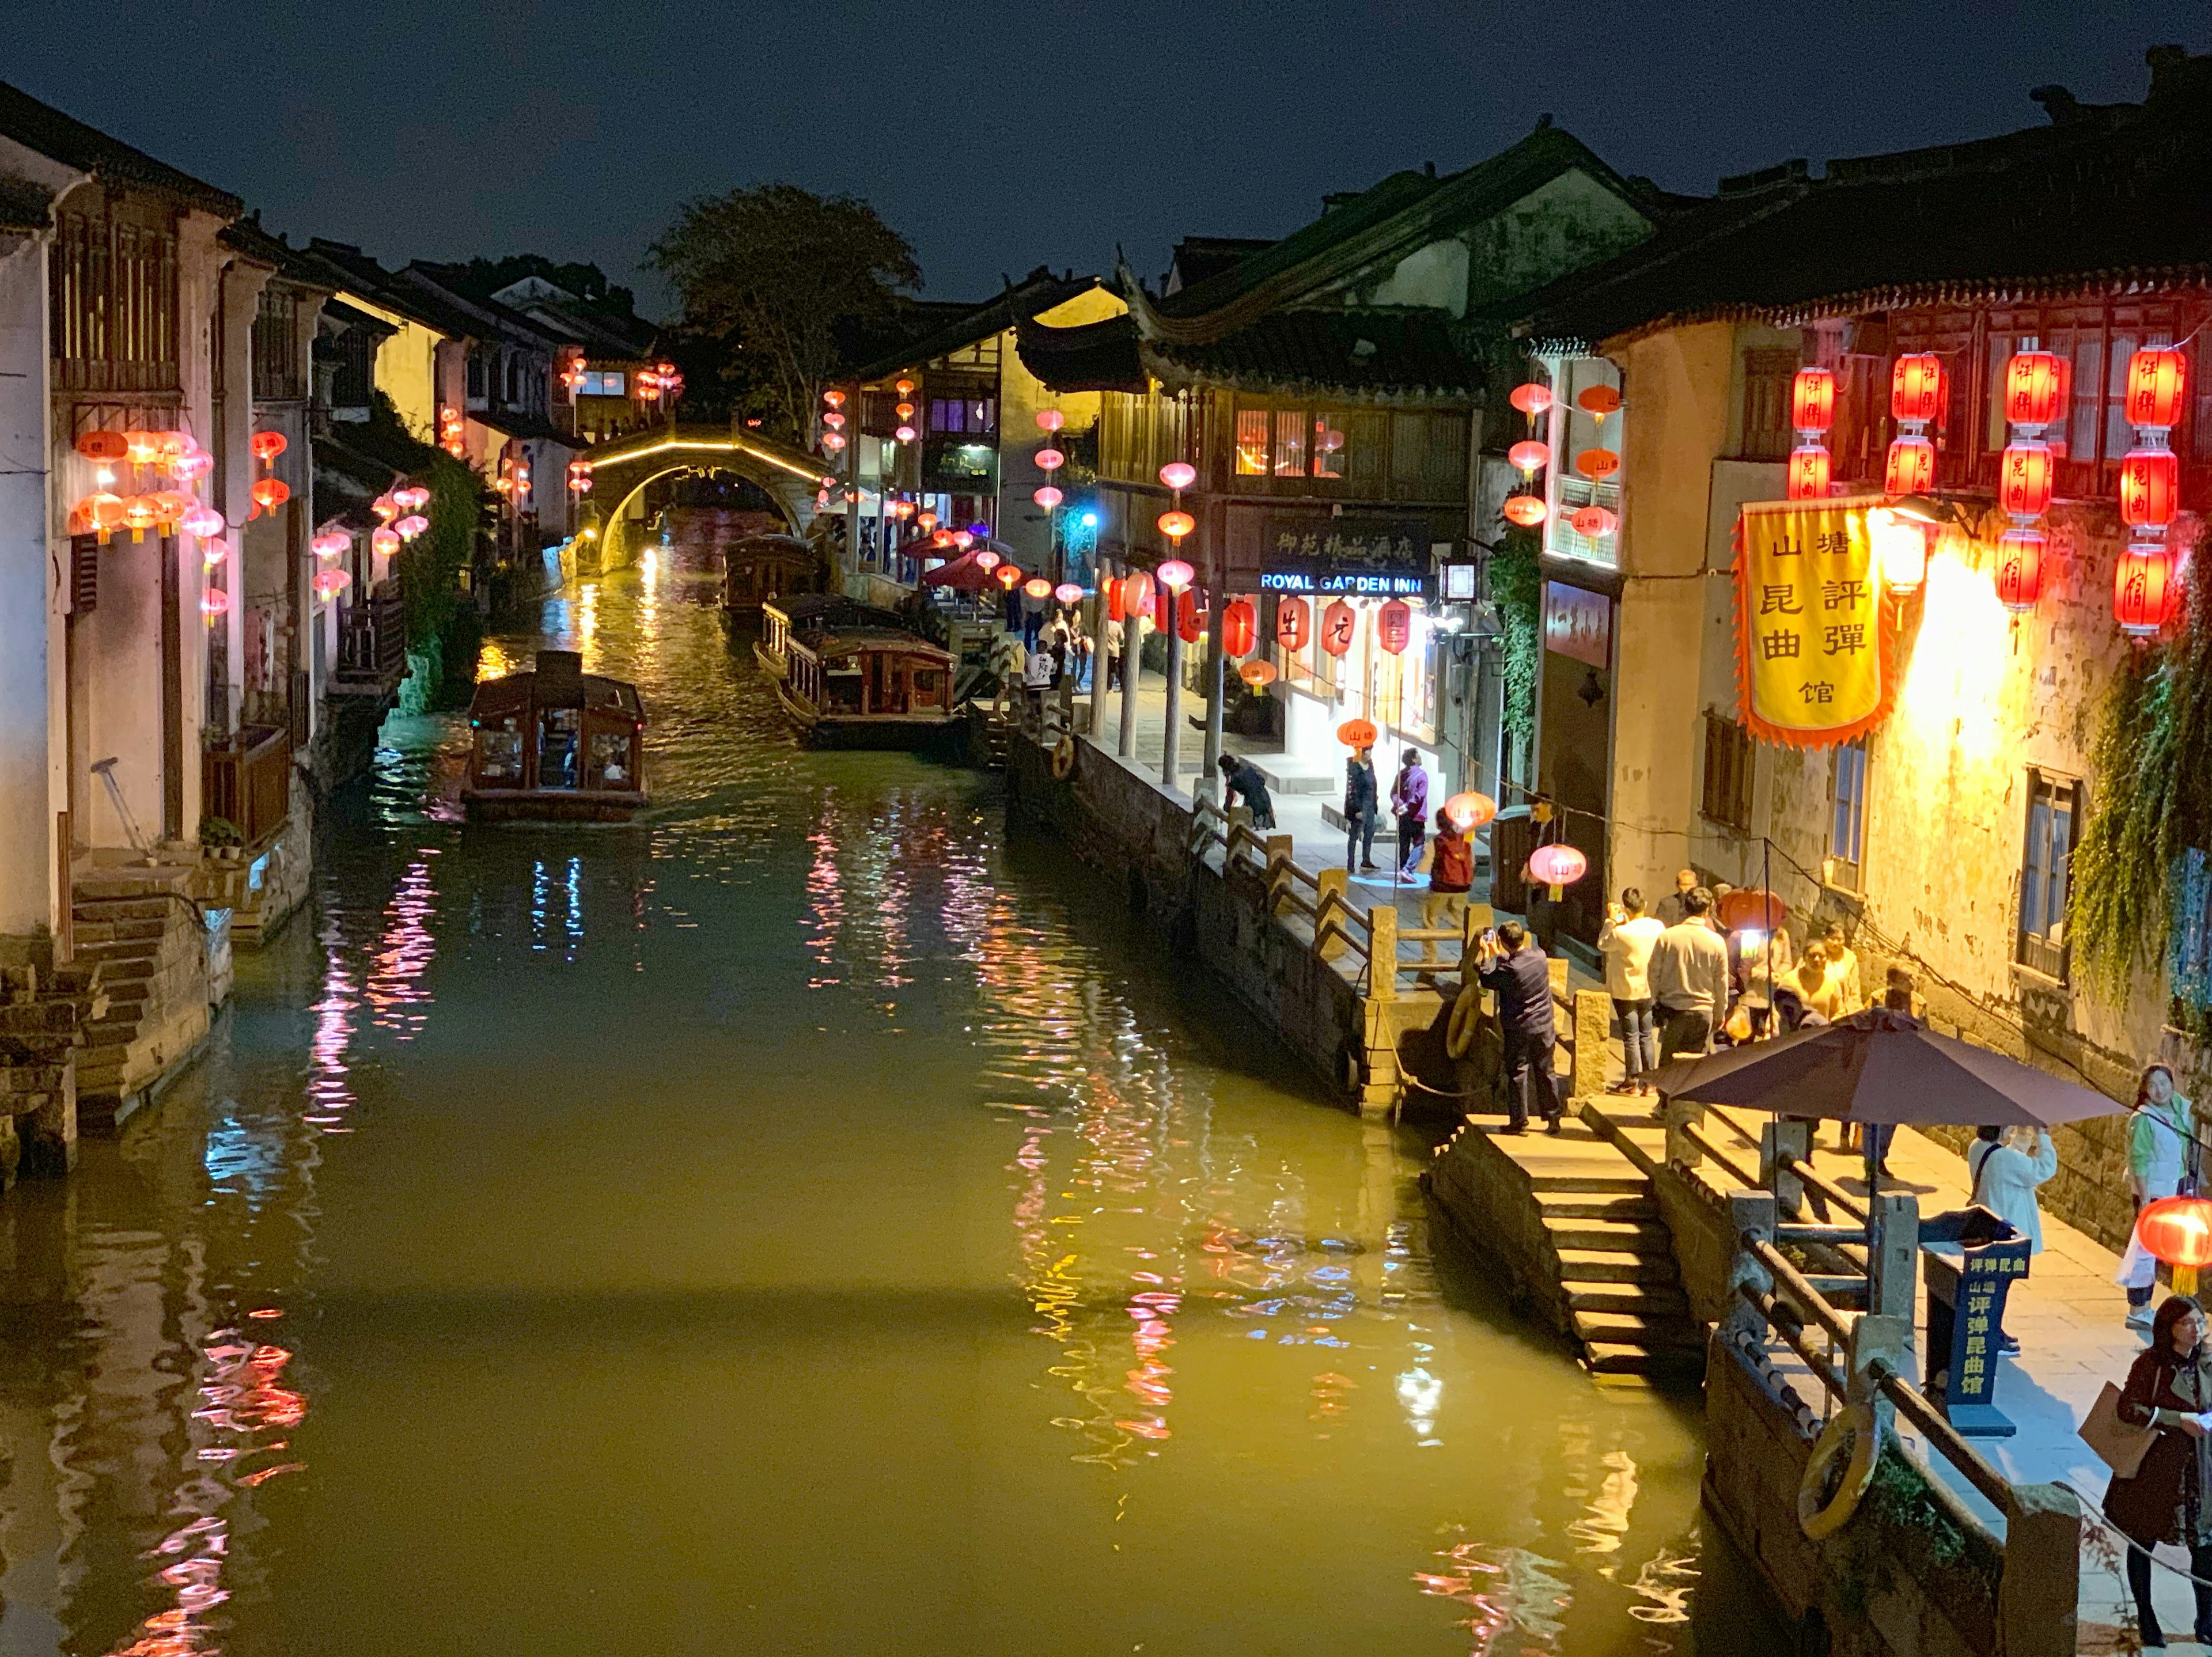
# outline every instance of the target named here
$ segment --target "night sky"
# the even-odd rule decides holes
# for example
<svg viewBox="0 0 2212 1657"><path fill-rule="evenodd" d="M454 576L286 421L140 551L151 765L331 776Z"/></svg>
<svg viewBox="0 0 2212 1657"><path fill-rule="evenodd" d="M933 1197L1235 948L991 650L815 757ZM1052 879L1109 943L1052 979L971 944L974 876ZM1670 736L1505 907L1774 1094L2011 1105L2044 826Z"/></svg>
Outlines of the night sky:
<svg viewBox="0 0 2212 1657"><path fill-rule="evenodd" d="M1684 191L1790 156L1847 155L1988 135L2043 121L2027 88L2058 81L2089 103L2140 98L2145 46L2166 40L2212 51L2212 13L2201 4L2033 0L2008 7L1950 3L1404 4L1013 3L574 3L569 0L364 0L348 4L109 0L94 9L14 0L0 77L248 200L271 229L357 242L387 263L529 251L597 262L656 313L666 296L635 262L683 198L764 179L866 197L915 244L931 298L980 298L1040 263L1107 270L1120 243L1142 273L1158 273L1179 234L1281 235L1315 216L1323 191L1363 188L1399 168L1465 167L1519 137L1547 111L1619 169Z"/></svg>

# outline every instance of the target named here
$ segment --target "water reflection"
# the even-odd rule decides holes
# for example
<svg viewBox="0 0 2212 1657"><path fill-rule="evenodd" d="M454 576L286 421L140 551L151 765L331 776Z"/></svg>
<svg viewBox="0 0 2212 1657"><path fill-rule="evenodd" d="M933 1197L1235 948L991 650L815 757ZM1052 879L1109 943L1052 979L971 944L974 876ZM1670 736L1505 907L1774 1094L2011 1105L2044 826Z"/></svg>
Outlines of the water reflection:
<svg viewBox="0 0 2212 1657"><path fill-rule="evenodd" d="M118 1144L91 1146L80 1177L0 1200L0 1652L258 1654L522 1647L546 1654L712 1650L1692 1652L1705 1559L1695 1521L1699 1447L1664 1399L1602 1393L1437 1254L1415 1182L1425 1146L1322 1106L1259 1030L1135 937L1056 847L1012 840L985 784L900 757L807 755L790 742L742 640L725 639L706 570L681 546L546 607L547 635L495 639L486 660L512 666L556 642L645 689L655 807L638 826L585 835L465 828L434 807L464 737L453 719L398 719L331 843L317 908L253 962L207 1059Z"/></svg>

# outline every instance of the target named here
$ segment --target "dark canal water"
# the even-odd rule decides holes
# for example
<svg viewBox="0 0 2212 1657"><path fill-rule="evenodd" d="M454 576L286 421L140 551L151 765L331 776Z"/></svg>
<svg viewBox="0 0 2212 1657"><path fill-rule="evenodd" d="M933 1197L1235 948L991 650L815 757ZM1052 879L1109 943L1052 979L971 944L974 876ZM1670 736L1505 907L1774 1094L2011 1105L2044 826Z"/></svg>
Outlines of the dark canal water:
<svg viewBox="0 0 2212 1657"><path fill-rule="evenodd" d="M374 780L335 828L315 907L252 960L203 1062L118 1143L88 1144L80 1176L0 1199L0 1653L28 1654L968 1654L1714 1653L1760 1648L1747 1595L1699 1533L1695 1417L1681 1403L1601 1388L1512 1320L1475 1267L1438 1253L1415 1182L1426 1144L1328 1108L1251 1022L1137 935L1056 842L1009 838L989 780L902 756L815 755L796 747L702 573L650 566L577 588L487 652L495 671L544 642L579 644L591 668L638 681L652 713L649 822L584 831L464 828L447 804L465 731L458 718L392 722Z"/></svg>

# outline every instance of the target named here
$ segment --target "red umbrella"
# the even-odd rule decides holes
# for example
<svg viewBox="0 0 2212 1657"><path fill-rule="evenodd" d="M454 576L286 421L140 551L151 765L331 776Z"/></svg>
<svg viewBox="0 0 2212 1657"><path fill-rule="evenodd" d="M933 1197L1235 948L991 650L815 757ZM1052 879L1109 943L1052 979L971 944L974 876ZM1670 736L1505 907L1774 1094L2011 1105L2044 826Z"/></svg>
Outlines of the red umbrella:
<svg viewBox="0 0 2212 1657"><path fill-rule="evenodd" d="M972 547L952 561L924 573L920 579L921 585L942 586L963 592L981 592L994 584L992 575L975 561L979 548Z"/></svg>

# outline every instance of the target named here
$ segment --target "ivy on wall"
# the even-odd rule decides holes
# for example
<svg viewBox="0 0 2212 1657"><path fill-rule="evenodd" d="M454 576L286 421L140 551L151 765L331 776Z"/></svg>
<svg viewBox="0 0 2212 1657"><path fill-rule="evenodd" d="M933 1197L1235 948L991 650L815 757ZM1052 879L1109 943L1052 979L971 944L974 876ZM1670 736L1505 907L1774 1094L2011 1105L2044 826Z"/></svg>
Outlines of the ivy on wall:
<svg viewBox="0 0 2212 1657"><path fill-rule="evenodd" d="M1511 743L1525 744L1534 737L1541 648L1541 583L1539 539L1532 530L1508 528L1488 563L1489 592L1498 610L1502 633L1502 725Z"/></svg>
<svg viewBox="0 0 2212 1657"><path fill-rule="evenodd" d="M2212 849L2212 560L2200 555L2189 560L2188 622L2172 639L2136 654L2106 693L2093 751L2095 787L2088 821L2073 855L2070 916L2074 958L2094 985L2116 999L2124 995L2135 972L2165 966L2176 938L2177 896L2194 853Z"/></svg>

